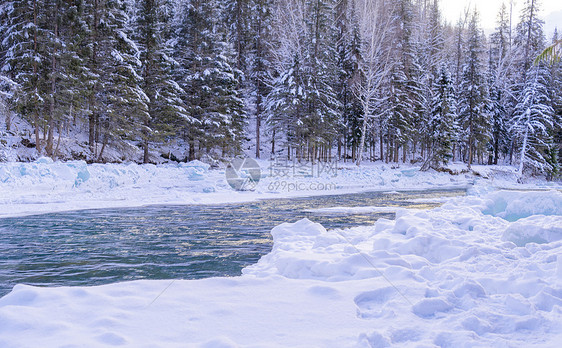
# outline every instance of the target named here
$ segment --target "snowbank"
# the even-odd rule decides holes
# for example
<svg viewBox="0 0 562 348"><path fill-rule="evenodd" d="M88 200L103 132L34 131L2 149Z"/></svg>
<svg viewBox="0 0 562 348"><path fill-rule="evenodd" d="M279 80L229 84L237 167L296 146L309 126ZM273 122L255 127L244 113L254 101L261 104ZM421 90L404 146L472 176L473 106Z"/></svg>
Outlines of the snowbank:
<svg viewBox="0 0 562 348"><path fill-rule="evenodd" d="M260 161L262 178L254 191L240 192L234 191L227 183L224 169L210 169L208 164L197 161L187 163L154 165L122 164L87 164L83 161L55 162L47 158L41 158L34 162L28 163L12 162L0 163L0 217L17 216L60 211L97 208L131 207L152 204L210 204L247 201L263 198L274 198L360 192L371 190L397 192L394 190L412 190L458 188L465 188L476 183L476 187L487 187L491 184L498 186L520 186L500 176L486 180L468 174L454 175L432 171L420 172L419 167L411 166L394 167L386 164L366 164L360 167L352 163L338 163L336 172L317 176L277 177L271 171L271 161ZM552 183L540 183L546 187L554 187ZM504 173L510 173L508 167Z"/></svg>
<svg viewBox="0 0 562 348"><path fill-rule="evenodd" d="M427 211L400 209L395 221L380 219L374 225L343 230L326 230L320 225L308 220L282 224L272 230L274 249L256 264L246 268L241 277L166 281L139 281L92 287L39 288L20 285L0 300L0 347L14 347L76 345L84 346L179 347L361 347L411 346L470 347L558 346L562 336L562 246L559 207L544 203L558 204L560 192L521 192L502 191L480 196L471 196L450 199L444 206ZM517 211L508 202L523 202ZM515 215L519 217L516 222L503 219Z"/></svg>

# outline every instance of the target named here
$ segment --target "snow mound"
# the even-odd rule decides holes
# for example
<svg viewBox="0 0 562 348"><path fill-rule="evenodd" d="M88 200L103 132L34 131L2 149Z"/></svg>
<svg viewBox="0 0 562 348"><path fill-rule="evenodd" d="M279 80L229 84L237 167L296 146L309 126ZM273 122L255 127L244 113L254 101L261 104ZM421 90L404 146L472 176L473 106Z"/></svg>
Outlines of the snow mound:
<svg viewBox="0 0 562 348"><path fill-rule="evenodd" d="M519 246L523 246L528 243L551 243L562 239L562 216L554 216L535 215L521 219L511 224L505 231L502 237L503 240L512 242Z"/></svg>
<svg viewBox="0 0 562 348"><path fill-rule="evenodd" d="M503 190L491 194L487 197L483 211L486 214L497 216L509 221L514 221L534 215L562 215L562 192L554 190L548 191L509 191Z"/></svg>

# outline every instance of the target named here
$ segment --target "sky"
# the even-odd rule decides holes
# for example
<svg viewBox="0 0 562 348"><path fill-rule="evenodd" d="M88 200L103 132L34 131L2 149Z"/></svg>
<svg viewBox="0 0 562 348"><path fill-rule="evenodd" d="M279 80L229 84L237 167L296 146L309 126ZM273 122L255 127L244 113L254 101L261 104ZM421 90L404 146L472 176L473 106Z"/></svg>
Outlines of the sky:
<svg viewBox="0 0 562 348"><path fill-rule="evenodd" d="M509 0L441 0L442 13L447 21L454 24L467 6L473 7L476 6L479 11L482 28L488 33L496 26L496 18L502 3L505 2L509 9ZM562 31L562 0L539 0L541 11L539 15L546 20L545 27L545 32L549 38L556 27ZM525 1L526 0L513 0L513 19L514 27L519 20L520 11Z"/></svg>

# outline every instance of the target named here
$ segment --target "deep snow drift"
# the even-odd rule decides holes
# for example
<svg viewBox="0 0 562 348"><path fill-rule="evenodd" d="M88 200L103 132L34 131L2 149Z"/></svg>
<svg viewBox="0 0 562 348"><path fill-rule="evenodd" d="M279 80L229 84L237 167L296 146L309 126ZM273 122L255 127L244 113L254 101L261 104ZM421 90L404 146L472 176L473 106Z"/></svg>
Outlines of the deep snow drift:
<svg viewBox="0 0 562 348"><path fill-rule="evenodd" d="M0 347L62 346L205 347L381 347L390 346L489 347L558 346L562 338L562 194L554 190L545 192L502 191L451 199L441 207L427 211L400 209L395 221L380 219L372 226L326 231L322 226L307 220L283 224L273 229L274 249L256 264L245 269L241 277L166 281L135 281L95 287L40 288L18 285L11 293L0 299Z"/></svg>

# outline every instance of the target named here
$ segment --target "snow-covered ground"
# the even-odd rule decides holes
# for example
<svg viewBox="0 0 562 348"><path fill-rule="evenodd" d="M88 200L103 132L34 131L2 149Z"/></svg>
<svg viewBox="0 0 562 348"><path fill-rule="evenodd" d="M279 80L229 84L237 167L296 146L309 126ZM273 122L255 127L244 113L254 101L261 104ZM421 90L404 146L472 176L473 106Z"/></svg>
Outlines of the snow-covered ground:
<svg viewBox="0 0 562 348"><path fill-rule="evenodd" d="M296 168L293 176L293 168L289 166L289 176L282 176L277 164L265 160L259 162L262 172L262 178L254 191L239 192L232 189L226 181L224 169L209 169L208 165L198 161L186 163L153 165L125 164L87 164L83 161L55 162L47 158L41 158L34 162L0 162L0 217L17 216L69 210L116 207L129 207L153 204L210 204L247 201L263 198L273 198L329 194L375 190L387 191L400 190L418 190L436 188L464 188L474 184L478 187L553 188L561 185L530 179L527 185L513 184L517 177L513 167L473 166L478 175L468 174L453 175L432 171L419 173L419 167L406 165L395 168L390 164L366 163L359 168L351 163L338 163L322 173L311 170L308 176L302 173L312 167Z"/></svg>
<svg viewBox="0 0 562 348"><path fill-rule="evenodd" d="M558 347L562 339L562 193L555 190L537 192L499 191L483 194L471 189L468 196L449 199L442 207L427 211L406 209L399 210L395 221L380 219L374 225L343 230L326 230L320 225L307 220L283 224L273 229L274 249L256 264L246 268L241 277L166 281L136 281L93 287L40 288L20 285L0 300L0 347L117 346L142 347L432 347Z"/></svg>
<svg viewBox="0 0 562 348"><path fill-rule="evenodd" d="M398 190L468 187L467 197L433 199L445 204L432 210L396 209L396 221L381 219L371 226L329 231L307 219L273 228L274 249L256 264L244 269L241 277L164 281L138 281L91 287L39 288L20 284L0 300L0 347L118 346L141 347L363 347L405 346L473 347L558 346L562 340L562 195L559 184L527 179L526 185L514 184L516 173L509 167L474 167L479 175L419 172L417 167L368 164L359 168L352 164L338 164L337 174L282 178L267 169L269 162L260 162L263 177L254 192L236 192L227 185L224 169L212 169L200 162L162 165L61 163L43 159L30 163L0 163L0 217L79 209L145 205L235 202L267 198L379 190L391 194ZM319 214L347 214L384 211L381 207L334 207L315 211ZM524 189L536 191L497 190L498 188Z"/></svg>

